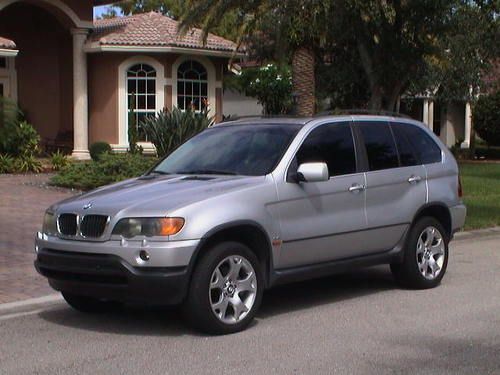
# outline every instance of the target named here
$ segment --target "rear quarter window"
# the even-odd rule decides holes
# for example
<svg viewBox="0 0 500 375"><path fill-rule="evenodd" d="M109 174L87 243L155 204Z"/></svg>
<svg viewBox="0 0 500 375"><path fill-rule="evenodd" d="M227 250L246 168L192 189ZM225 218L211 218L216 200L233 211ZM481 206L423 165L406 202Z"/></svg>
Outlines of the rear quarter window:
<svg viewBox="0 0 500 375"><path fill-rule="evenodd" d="M411 124L400 123L394 125L404 134L405 134L421 164L441 163L442 159L442 155L441 148L437 144L423 129Z"/></svg>

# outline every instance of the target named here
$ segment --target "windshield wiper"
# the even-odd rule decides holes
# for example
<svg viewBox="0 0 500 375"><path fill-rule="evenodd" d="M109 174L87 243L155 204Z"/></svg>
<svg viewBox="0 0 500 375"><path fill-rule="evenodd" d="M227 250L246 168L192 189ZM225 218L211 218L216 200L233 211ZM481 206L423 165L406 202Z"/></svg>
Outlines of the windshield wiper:
<svg viewBox="0 0 500 375"><path fill-rule="evenodd" d="M237 173L229 171L217 170L208 170L210 169L205 170L199 169L201 170L197 170L179 171L175 173L180 174L198 174L217 175L237 175Z"/></svg>

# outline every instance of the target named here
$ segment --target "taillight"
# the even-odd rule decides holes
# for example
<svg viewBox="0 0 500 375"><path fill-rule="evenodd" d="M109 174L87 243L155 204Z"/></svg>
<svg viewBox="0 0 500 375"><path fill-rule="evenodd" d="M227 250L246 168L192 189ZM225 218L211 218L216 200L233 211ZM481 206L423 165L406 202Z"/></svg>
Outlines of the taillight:
<svg viewBox="0 0 500 375"><path fill-rule="evenodd" d="M462 185L460 175L458 175L458 194L459 198L462 198L463 194Z"/></svg>

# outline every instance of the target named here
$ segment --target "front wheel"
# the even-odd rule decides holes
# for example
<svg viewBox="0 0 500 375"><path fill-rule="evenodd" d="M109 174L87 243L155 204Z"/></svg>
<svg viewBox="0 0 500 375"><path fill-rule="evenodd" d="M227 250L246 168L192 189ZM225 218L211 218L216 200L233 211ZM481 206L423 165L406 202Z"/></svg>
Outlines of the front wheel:
<svg viewBox="0 0 500 375"><path fill-rule="evenodd" d="M203 332L214 334L228 334L244 330L252 321L261 303L264 285L262 273L259 262L255 254L246 246L237 242L224 242L216 245L207 251L202 257L194 270L188 296L184 306L184 312L190 323Z"/></svg>
<svg viewBox="0 0 500 375"><path fill-rule="evenodd" d="M404 286L417 289L423 289L432 288L438 285L441 281L446 271L448 260L448 236L440 222L431 217L423 217L416 222L412 227L409 234L406 245L403 262L395 264L391 264L391 269L396 280Z"/></svg>

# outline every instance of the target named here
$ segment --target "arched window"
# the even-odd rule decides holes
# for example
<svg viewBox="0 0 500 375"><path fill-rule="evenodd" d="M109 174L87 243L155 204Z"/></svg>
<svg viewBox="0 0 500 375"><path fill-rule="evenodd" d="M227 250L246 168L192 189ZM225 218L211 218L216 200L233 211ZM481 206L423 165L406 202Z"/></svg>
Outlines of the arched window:
<svg viewBox="0 0 500 375"><path fill-rule="evenodd" d="M177 76L178 83L177 90L177 107L182 110L185 110L190 107L196 111L200 111L206 108L208 101L208 84L207 71L203 65L196 61L188 60L181 64L178 69Z"/></svg>
<svg viewBox="0 0 500 375"><path fill-rule="evenodd" d="M127 93L128 98L127 103L129 125L132 120L138 131L138 139L141 141L148 141L140 125L143 120L148 116L153 116L157 113L156 102L156 71L152 66L145 64L136 64L127 70Z"/></svg>

